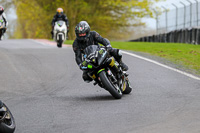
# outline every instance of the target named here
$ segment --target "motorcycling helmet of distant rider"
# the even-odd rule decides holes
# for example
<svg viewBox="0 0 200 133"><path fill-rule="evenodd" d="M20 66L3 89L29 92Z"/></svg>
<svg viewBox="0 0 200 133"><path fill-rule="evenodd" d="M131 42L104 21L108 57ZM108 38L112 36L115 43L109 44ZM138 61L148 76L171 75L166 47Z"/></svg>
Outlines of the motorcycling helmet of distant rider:
<svg viewBox="0 0 200 133"><path fill-rule="evenodd" d="M0 7L0 15L2 15L4 11L4 9L1 5Z"/></svg>
<svg viewBox="0 0 200 133"><path fill-rule="evenodd" d="M63 14L63 9L62 8L58 8L57 11L58 16L61 17Z"/></svg>
<svg viewBox="0 0 200 133"><path fill-rule="evenodd" d="M87 39L90 35L90 28L89 24L85 21L81 21L80 24L79 22L75 28L75 31L77 39L81 41L86 41Z"/></svg>

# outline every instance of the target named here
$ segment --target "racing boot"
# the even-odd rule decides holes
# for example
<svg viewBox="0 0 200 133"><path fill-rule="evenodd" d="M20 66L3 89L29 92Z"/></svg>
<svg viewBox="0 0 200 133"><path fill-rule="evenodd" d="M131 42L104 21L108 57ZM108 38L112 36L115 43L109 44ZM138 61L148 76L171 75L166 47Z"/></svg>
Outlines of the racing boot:
<svg viewBox="0 0 200 133"><path fill-rule="evenodd" d="M54 37L53 32L53 31L51 31L52 38L53 40L53 35Z"/></svg>
<svg viewBox="0 0 200 133"><path fill-rule="evenodd" d="M121 60L119 64L121 65L123 71L127 71L128 70L128 66L123 62Z"/></svg>
<svg viewBox="0 0 200 133"><path fill-rule="evenodd" d="M67 31L66 40L68 40L68 35L69 31Z"/></svg>
<svg viewBox="0 0 200 133"><path fill-rule="evenodd" d="M121 66L123 71L127 71L128 70L128 66L124 63L122 61L122 54L120 50L118 49L112 48L112 46L110 52L109 50L110 53L120 65Z"/></svg>

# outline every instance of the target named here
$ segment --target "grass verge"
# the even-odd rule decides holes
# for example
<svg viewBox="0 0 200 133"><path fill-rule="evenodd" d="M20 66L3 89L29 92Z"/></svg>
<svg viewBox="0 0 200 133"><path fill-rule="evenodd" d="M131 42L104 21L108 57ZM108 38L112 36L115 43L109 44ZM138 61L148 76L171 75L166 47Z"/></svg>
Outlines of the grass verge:
<svg viewBox="0 0 200 133"><path fill-rule="evenodd" d="M192 70L188 72L190 72L194 73L193 69L194 71L195 69L195 74L196 74L200 75L200 45L185 44L177 43L156 43L138 42L111 42L112 47L115 48L126 50L130 50L132 51L148 53L152 55L161 57L166 59L178 65L180 65L187 69ZM68 44L72 44L73 42L72 40L68 40L64 43Z"/></svg>
<svg viewBox="0 0 200 133"><path fill-rule="evenodd" d="M75 40L67 40L63 43L65 44L69 44L72 45L74 41Z"/></svg>

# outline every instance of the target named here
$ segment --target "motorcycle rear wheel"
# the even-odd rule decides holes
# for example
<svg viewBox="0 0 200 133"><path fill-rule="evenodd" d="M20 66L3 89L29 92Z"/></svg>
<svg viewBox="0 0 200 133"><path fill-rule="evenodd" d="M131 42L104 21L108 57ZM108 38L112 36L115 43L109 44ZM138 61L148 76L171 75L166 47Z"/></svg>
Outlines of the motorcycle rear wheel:
<svg viewBox="0 0 200 133"><path fill-rule="evenodd" d="M122 97L122 93L121 90L116 88L111 82L108 78L105 72L106 71L103 71L99 73L99 76L102 82L106 89L107 90L109 91L112 96L116 99L120 99Z"/></svg>

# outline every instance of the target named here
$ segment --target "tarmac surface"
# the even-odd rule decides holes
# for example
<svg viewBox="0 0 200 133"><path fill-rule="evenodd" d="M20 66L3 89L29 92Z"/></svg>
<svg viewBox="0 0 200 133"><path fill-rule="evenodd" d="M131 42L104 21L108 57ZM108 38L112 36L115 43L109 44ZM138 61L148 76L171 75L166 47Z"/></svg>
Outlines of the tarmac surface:
<svg viewBox="0 0 200 133"><path fill-rule="evenodd" d="M14 116L16 123L16 129L15 133L101 133L200 133L200 81L193 79L181 74L157 65L123 53L123 60L129 67L128 73L130 81L134 89L131 94L123 96L121 100L116 100L105 90L90 83L85 83L82 79L82 74L75 62L75 57L72 48L68 46L62 48L58 48L53 44L49 44L48 41L40 40L4 40L0 42L0 98L9 108Z"/></svg>

